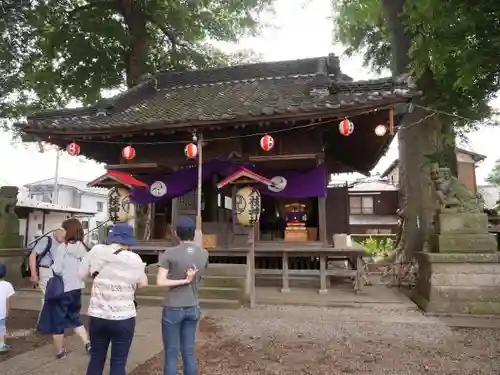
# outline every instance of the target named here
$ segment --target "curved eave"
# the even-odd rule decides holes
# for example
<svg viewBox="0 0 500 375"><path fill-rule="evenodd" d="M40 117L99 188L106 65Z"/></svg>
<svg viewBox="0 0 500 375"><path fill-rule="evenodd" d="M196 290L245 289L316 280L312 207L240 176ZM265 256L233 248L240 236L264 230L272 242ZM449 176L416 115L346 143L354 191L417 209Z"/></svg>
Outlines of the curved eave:
<svg viewBox="0 0 500 375"><path fill-rule="evenodd" d="M190 131L194 128L199 129L217 129L245 124L272 122L297 121L319 118L339 118L355 116L367 111L384 109L411 101L411 97L397 97L394 98L365 103L354 103L345 107L320 109L312 108L308 111L289 113L254 116L245 116L230 118L222 118L214 120L197 120L170 122L166 120L137 124L125 124L119 128L115 126L111 127L97 126L90 128L69 128L57 127L51 128L43 127L34 120L30 123L17 123L13 125L24 135L30 135L35 136L31 140L48 140L48 136L56 136L71 140L77 137L87 138L94 136L125 136L132 137L136 135L142 135L146 132L153 132L164 131L168 132L183 131Z"/></svg>

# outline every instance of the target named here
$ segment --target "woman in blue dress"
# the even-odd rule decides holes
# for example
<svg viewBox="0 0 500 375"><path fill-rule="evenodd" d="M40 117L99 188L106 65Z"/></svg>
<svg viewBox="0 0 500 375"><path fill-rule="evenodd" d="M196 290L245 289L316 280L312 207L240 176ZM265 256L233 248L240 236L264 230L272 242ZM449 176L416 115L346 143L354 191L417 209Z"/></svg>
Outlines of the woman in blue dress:
<svg viewBox="0 0 500 375"><path fill-rule="evenodd" d="M46 300L43 306L37 328L39 332L44 333L52 334L55 347L57 351L56 358L61 359L65 357L67 353L64 344L64 331L69 328L73 328L75 332L82 340L87 354L91 350L87 332L80 318L82 289L86 286L78 276L78 270L81 260L88 250L83 243L84 232L81 223L76 218L71 218L66 220L62 223L62 227L65 231L65 240L56 250L53 263L51 267L54 274L61 275L64 285L64 292L62 296L56 300Z"/></svg>

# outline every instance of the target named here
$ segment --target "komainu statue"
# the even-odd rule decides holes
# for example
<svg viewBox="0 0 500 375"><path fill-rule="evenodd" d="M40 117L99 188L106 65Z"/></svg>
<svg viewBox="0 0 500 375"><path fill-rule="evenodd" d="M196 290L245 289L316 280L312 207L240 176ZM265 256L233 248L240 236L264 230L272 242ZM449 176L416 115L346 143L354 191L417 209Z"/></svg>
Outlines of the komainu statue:
<svg viewBox="0 0 500 375"><path fill-rule="evenodd" d="M436 192L439 206L438 211L443 213L450 212L457 212L480 213L483 211L484 202L480 196L473 193L463 184L456 178L452 176L449 168L434 168L431 172L431 179L433 182Z"/></svg>
<svg viewBox="0 0 500 375"><path fill-rule="evenodd" d="M19 220L14 210L17 203L18 188L14 186L2 186L0 189L0 248L17 248L21 247L22 240L19 234Z"/></svg>

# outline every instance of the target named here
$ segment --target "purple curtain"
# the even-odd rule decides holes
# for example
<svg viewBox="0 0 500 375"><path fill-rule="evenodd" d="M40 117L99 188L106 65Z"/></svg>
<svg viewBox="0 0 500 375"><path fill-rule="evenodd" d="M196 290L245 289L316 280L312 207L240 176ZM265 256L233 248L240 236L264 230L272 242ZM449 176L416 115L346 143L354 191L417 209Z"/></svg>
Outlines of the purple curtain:
<svg viewBox="0 0 500 375"><path fill-rule="evenodd" d="M297 198L326 197L326 190L327 186L326 175L326 171L323 165L304 171L271 171L259 170L248 164L239 164L226 161L213 160L203 164L202 175L202 179L204 183L211 180L214 174L216 174L225 178L236 172L243 167L252 170L261 175L270 178L277 176L281 176L285 178L287 182L285 189L277 193L272 192L265 186L258 186L263 194L283 198ZM145 204L158 202L166 199L170 199L185 195L196 188L198 168L192 167L164 176L153 177L142 180L149 184L159 180L164 182L167 187L167 194L161 197L155 197L149 193L149 188L137 188L132 190L132 202L140 204Z"/></svg>

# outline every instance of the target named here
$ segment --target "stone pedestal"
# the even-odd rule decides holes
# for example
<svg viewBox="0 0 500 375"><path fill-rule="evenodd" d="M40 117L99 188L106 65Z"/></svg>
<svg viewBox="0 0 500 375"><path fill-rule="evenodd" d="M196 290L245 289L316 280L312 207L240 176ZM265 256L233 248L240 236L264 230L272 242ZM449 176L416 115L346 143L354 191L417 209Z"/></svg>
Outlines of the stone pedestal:
<svg viewBox="0 0 500 375"><path fill-rule="evenodd" d="M494 236L490 235L487 230L488 222L487 214L477 213L457 212L459 213L440 213L436 215L435 224L436 233L430 236L429 241L431 252L440 253L495 253L497 248L496 240Z"/></svg>
<svg viewBox="0 0 500 375"><path fill-rule="evenodd" d="M416 257L419 269L416 286L412 298L419 307L428 313L449 315L455 314L500 315L500 253L476 253L472 254L444 253L437 254L431 253L417 253Z"/></svg>

